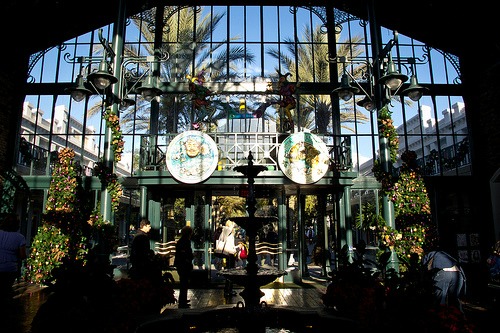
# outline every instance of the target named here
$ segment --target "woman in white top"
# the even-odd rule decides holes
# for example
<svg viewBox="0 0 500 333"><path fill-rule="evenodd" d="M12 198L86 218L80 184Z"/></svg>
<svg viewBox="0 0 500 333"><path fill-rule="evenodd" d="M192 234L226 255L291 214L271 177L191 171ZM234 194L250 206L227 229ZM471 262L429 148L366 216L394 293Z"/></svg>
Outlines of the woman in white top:
<svg viewBox="0 0 500 333"><path fill-rule="evenodd" d="M236 254L235 235L234 237L235 229L235 223L229 220L228 219L223 227L221 235L220 240L224 242L223 256L226 260L226 269L230 269L235 268L236 262ZM226 279L224 291L224 296L229 297L237 294L233 291L233 283L228 279Z"/></svg>

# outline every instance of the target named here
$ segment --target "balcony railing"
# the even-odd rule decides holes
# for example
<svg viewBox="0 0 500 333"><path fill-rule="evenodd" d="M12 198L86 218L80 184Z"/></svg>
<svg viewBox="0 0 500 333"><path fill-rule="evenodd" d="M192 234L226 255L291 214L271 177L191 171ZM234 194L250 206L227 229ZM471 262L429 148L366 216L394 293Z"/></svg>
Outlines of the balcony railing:
<svg viewBox="0 0 500 333"><path fill-rule="evenodd" d="M281 133L264 133L260 132L250 133L234 133L207 133L215 142L219 151L218 171L230 171L238 165L246 164L249 152L253 154L254 164L266 166L270 170L279 170L278 155L281 144L289 135ZM166 154L168 146L178 133L162 135L141 135L140 140L141 144L140 148L139 169L144 170L167 171L166 162ZM17 171L20 175L50 175L52 170L51 162L56 158L56 153L24 141L22 149L18 152ZM330 154L331 170L342 171L347 171L352 169L351 140L350 136L325 135L316 135L324 141ZM83 163L81 173L88 176L93 175L92 168L87 167L93 163ZM76 151L77 157L82 152Z"/></svg>
<svg viewBox="0 0 500 333"><path fill-rule="evenodd" d="M218 171L229 171L234 169L234 167L247 163L248 153L252 153L254 164L265 166L270 170L279 170L278 155L281 144L288 136L288 134L278 133L264 133L260 132L244 133L207 133L215 142L219 151ZM166 166L165 159L168 146L173 139L177 134L171 134L156 136L151 136L145 135L141 137L141 155L140 170L149 170L166 171ZM352 169L351 146L351 136L338 136L326 135L317 135L326 145L330 154L331 166L331 170L346 171Z"/></svg>

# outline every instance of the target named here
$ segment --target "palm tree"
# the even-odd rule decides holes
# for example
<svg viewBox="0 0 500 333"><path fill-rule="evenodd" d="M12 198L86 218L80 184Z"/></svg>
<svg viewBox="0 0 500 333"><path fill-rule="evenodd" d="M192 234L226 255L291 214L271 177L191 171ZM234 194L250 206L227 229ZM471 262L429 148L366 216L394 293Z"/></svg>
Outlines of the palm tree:
<svg viewBox="0 0 500 333"><path fill-rule="evenodd" d="M327 36L322 30L320 25L316 26L313 31L307 24L303 30L301 40L307 41L307 43L295 44L294 40L290 38L285 41L286 49L287 53L280 52L276 49L269 50L268 54L278 60L282 66L284 70L288 71L292 76L303 82L330 82L329 59ZM329 96L321 95L309 95L302 96L299 102L301 112L300 119L295 111L294 117L296 122L300 127L308 128L319 133L327 133L330 122L332 112L331 103ZM341 43L342 46L336 51L338 55L353 58L362 54L362 50L358 45L362 42L363 38L354 36L351 39L351 48L348 43ZM353 122L364 122L369 119L359 111L354 111L352 106L344 105L340 117L342 124ZM362 64L353 68L353 76L358 76L363 72L366 65ZM341 64L339 63L339 73L342 72ZM351 130L348 126L342 125L342 127Z"/></svg>
<svg viewBox="0 0 500 333"><path fill-rule="evenodd" d="M211 36L225 14L221 13L208 14L200 18L197 10L191 7L182 9L175 7L165 7L164 16L165 28L162 33L163 44L160 51L168 53L170 57L167 62L162 62L160 71L162 80L169 82L187 82L189 77L196 77L200 75L207 75L212 82L227 82L239 78L237 63L243 61L252 64L255 57L243 47L233 47L226 49L227 42L211 43ZM168 133L174 133L180 130L188 129L195 122L214 121L227 117L226 112L222 106L222 101L216 96L212 96L210 108L205 107L197 108L193 107L190 93L184 94L162 94L160 105L159 127ZM150 122L148 104L142 102L136 109L122 115L122 125L125 131L148 131ZM136 16L132 21L140 30L143 38L147 41L144 47L148 54L154 54L155 50L153 48L154 34L148 29L140 28L145 22ZM151 21L155 16L155 8L143 14ZM127 52L132 55L137 55L138 51L128 47ZM238 39L237 36L230 39Z"/></svg>

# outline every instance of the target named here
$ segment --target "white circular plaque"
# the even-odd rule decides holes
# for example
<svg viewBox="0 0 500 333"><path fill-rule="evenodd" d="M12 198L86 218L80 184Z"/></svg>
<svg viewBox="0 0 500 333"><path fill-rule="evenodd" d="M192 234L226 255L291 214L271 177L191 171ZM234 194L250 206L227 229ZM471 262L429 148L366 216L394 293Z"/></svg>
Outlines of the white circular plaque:
<svg viewBox="0 0 500 333"><path fill-rule="evenodd" d="M321 179L328 171L330 162L328 150L326 144L318 137L311 133L300 132L292 134L285 139L281 145L278 154L278 162L282 171L288 178L297 183L302 184L309 184L314 183Z"/></svg>
<svg viewBox="0 0 500 333"><path fill-rule="evenodd" d="M169 171L174 178L179 181L185 183L200 183L210 177L217 167L218 161L218 150L215 141L208 135L202 132L194 130L189 130L178 135L169 143L166 154L166 164Z"/></svg>

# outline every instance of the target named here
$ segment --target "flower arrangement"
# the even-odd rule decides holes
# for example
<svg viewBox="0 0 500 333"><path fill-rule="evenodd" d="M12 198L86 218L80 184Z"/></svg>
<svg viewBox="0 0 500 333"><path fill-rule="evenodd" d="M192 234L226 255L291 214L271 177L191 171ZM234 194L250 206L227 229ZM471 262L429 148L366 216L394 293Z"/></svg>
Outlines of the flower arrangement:
<svg viewBox="0 0 500 333"><path fill-rule="evenodd" d="M119 118L117 114L113 112L111 108L107 108L103 114L103 118L106 122L107 127L111 129L112 135L110 144L114 153L114 158L116 162L121 161L121 156L123 152L124 147L124 143L123 136L120 126Z"/></svg>
<svg viewBox="0 0 500 333"><path fill-rule="evenodd" d="M416 162L417 156L414 151L406 151L401 155L402 165L397 175L389 170L383 170L380 160L376 160L372 169L376 178L382 185L382 190L394 204L394 210L398 230L380 224L377 231L381 241L380 246L383 250L388 249L395 251L400 259L408 260L412 253L417 254L421 258L424 243L434 241L427 236L432 232L430 202L423 178ZM388 139L389 150L392 164L396 162L399 143L396 130L387 104L379 111L378 126L380 135Z"/></svg>
<svg viewBox="0 0 500 333"><path fill-rule="evenodd" d="M61 266L64 258L68 256L72 246L70 236L55 225L45 224L39 227L31 246L30 255L27 261L26 279L31 283L40 284L47 284L52 278L52 273L54 269ZM79 260L85 257L89 249L85 247L85 238L81 238L75 260Z"/></svg>
<svg viewBox="0 0 500 333"><path fill-rule="evenodd" d="M77 179L77 166L74 160L75 152L70 148L63 148L58 153L58 158L54 166L49 191L51 194L47 199L45 207L47 211L65 212L69 212L73 211L78 200L76 196L77 188L79 185Z"/></svg>
<svg viewBox="0 0 500 333"><path fill-rule="evenodd" d="M390 172L383 171L380 160L374 160L374 162L372 170L376 179L382 184L382 192L389 197L393 197L395 190L395 185L397 177Z"/></svg>
<svg viewBox="0 0 500 333"><path fill-rule="evenodd" d="M77 172L78 164L74 161L75 153L70 147L59 150L54 166L46 204L46 211L42 217L42 223L33 239L29 257L26 263L27 268L26 273L27 280L33 283L49 284L54 280L53 271L62 265L64 261L72 260L85 262L88 251L85 223L83 218L85 211L81 182Z"/></svg>
<svg viewBox="0 0 500 333"><path fill-rule="evenodd" d="M418 214L431 214L430 202L423 178L416 163L417 156L414 151L405 151L401 156L403 163L401 168L399 177L393 186L394 190L393 195L391 199L394 203L395 214L398 215L403 214L407 215Z"/></svg>
<svg viewBox="0 0 500 333"><path fill-rule="evenodd" d="M419 255L417 256L421 260L424 252L423 248L425 244L429 242L428 237L431 227L423 224L412 224L397 230L387 226L381 227L378 232L380 239L380 246L381 250L388 249L395 251L399 258L407 262L413 254Z"/></svg>

